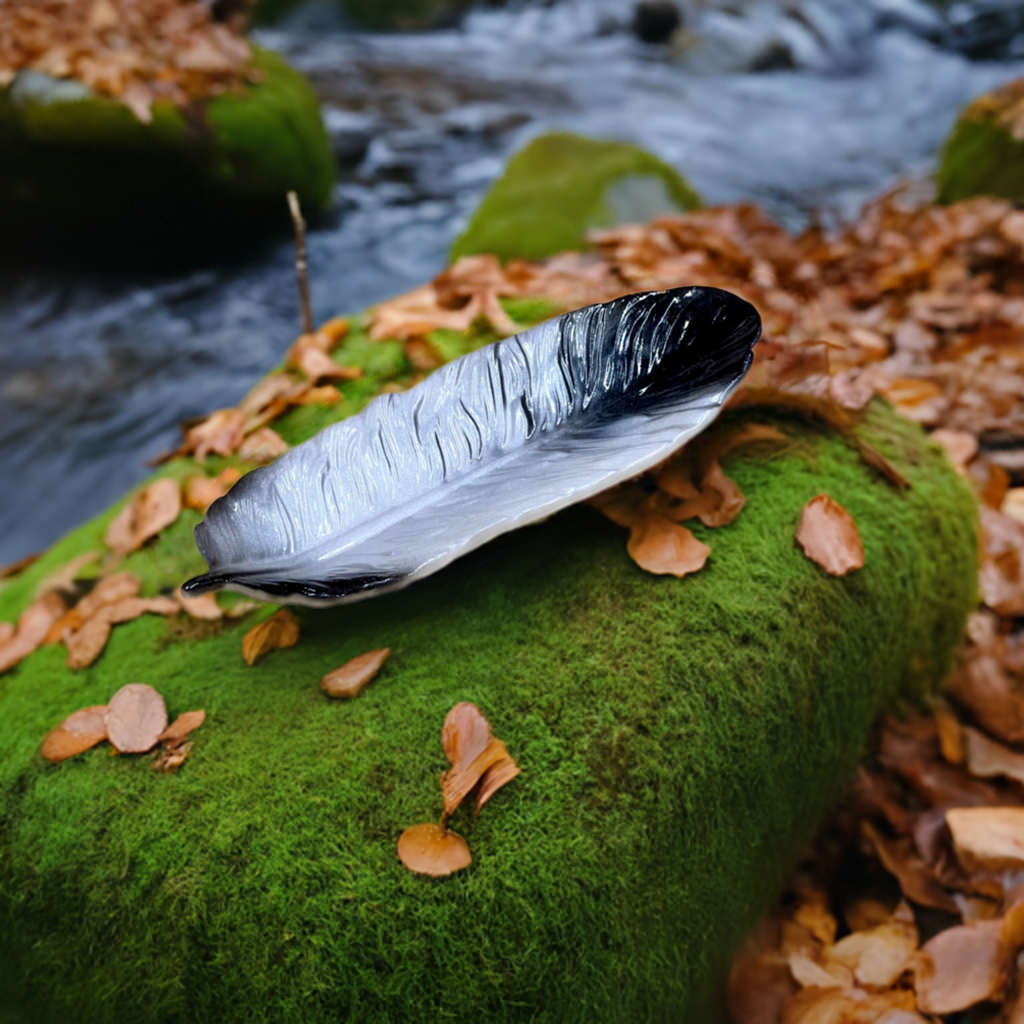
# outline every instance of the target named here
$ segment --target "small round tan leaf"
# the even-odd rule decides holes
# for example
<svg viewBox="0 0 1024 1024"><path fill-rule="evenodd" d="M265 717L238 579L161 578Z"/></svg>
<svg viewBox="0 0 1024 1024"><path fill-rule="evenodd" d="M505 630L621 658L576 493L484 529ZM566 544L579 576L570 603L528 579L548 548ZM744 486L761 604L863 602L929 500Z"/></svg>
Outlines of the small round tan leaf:
<svg viewBox="0 0 1024 1024"><path fill-rule="evenodd" d="M687 529L660 515L650 514L633 525L627 547L628 553L639 566L649 572L657 574L669 574L682 577L703 567L711 551L710 547L702 543Z"/></svg>
<svg viewBox="0 0 1024 1024"><path fill-rule="evenodd" d="M389 648L372 651L359 655L340 667L325 675L321 681L321 687L331 698L351 698L357 696L366 685L377 675L390 653Z"/></svg>
<svg viewBox="0 0 1024 1024"><path fill-rule="evenodd" d="M832 575L841 576L864 565L864 551L855 522L844 508L825 494L821 494L806 504L795 536L807 556Z"/></svg>
<svg viewBox="0 0 1024 1024"><path fill-rule="evenodd" d="M75 712L47 734L41 746L41 755L53 763L57 763L87 750L107 738L105 722L106 705L88 707Z"/></svg>
<svg viewBox="0 0 1024 1024"><path fill-rule="evenodd" d="M398 844L398 855L404 865L414 872L442 878L468 866L472 859L468 846L462 837L433 823L426 823L407 829L400 838Z"/></svg>
<svg viewBox="0 0 1024 1024"><path fill-rule="evenodd" d="M107 708L105 720L107 734L113 746L121 753L142 753L154 748L167 726L167 713L163 698L155 689L145 684L133 683L122 687L112 698Z"/></svg>

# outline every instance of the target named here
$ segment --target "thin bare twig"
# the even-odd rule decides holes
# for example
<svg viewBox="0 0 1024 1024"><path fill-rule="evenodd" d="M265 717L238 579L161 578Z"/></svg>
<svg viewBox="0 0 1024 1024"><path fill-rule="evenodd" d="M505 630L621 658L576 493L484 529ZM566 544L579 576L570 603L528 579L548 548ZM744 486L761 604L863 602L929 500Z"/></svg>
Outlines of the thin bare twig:
<svg viewBox="0 0 1024 1024"><path fill-rule="evenodd" d="M308 277L308 270L305 235L305 225L296 191L290 191L286 194L295 232L296 260L296 274L298 286L303 334L311 334L315 330L311 307Z"/></svg>

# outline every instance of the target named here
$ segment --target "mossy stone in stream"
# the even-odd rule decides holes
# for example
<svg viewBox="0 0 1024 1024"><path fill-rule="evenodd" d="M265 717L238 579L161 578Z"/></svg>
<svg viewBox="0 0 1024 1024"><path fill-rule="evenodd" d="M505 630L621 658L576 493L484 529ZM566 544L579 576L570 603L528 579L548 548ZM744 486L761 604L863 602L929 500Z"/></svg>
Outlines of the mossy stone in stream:
<svg viewBox="0 0 1024 1024"><path fill-rule="evenodd" d="M976 512L971 494L923 431L877 403L861 432L905 474L913 489L895 491L838 436L761 411L742 415L781 427L790 443L773 454L740 450L724 463L749 500L738 521L720 530L694 529L713 549L704 570L683 580L645 574L625 554L626 533L591 509L578 507L499 539L407 591L330 611L299 609L301 641L248 667L241 658L241 637L268 609L237 623L191 624L149 616L118 627L98 663L74 674L60 646L44 647L0 680L0 1007L33 1022L477 1022L704 1021L738 942L775 896L788 866L862 755L871 724L882 709L918 699L945 673L975 594ZM452 822L472 848L472 866L444 880L412 875L396 859L401 831L440 816L441 724L454 703L475 701L524 770L475 817L463 807ZM45 732L79 707L105 702L125 682L157 686L173 715L200 707L208 712L189 759L176 777L153 772L149 756L112 756L105 746L53 767L37 753ZM804 557L793 537L805 501L826 491L855 517L866 551L866 567L837 580ZM141 573L146 593L174 586L202 567L189 536L198 516L189 512L124 566ZM114 509L66 537L0 594L0 619L14 619L44 575L100 542ZM380 676L353 702L331 702L317 687L322 674L361 652L387 646L393 653ZM183 475L193 467L173 462L162 472Z"/></svg>
<svg viewBox="0 0 1024 1024"><path fill-rule="evenodd" d="M1016 203L1024 203L1024 78L980 97L970 104L960 117L944 147L936 177L939 203L953 203L973 196L986 194L1009 199Z"/></svg>
<svg viewBox="0 0 1024 1024"><path fill-rule="evenodd" d="M538 137L510 159L505 172L485 196L464 233L452 244L451 259L478 253L493 253L503 260L514 258L541 259L563 251L587 248L586 230L628 222L644 222L662 213L690 210L702 205L697 194L672 167L638 147L622 142L592 139L567 133L552 133Z"/></svg>
<svg viewBox="0 0 1024 1024"><path fill-rule="evenodd" d="M254 47L254 64L263 80L182 111L163 101L152 105L153 123L143 124L122 103L96 94L74 81L58 81L36 72L22 72L0 94L0 230L8 244L54 257L82 255L124 263L191 263L242 249L288 219L285 192L295 189L311 214L329 203L334 177L333 160L315 96L305 78L276 55Z"/></svg>

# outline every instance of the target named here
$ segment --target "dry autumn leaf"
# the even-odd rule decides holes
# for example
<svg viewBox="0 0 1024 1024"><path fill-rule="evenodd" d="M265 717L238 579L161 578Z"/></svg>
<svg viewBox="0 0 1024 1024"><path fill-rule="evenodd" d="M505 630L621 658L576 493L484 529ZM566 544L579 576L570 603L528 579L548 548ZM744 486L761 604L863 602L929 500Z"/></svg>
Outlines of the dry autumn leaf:
<svg viewBox="0 0 1024 1024"><path fill-rule="evenodd" d="M987 737L979 731L968 726L963 726L962 731L966 744L966 760L968 769L975 777L984 778L1003 776L1024 784L1024 755L1017 753Z"/></svg>
<svg viewBox="0 0 1024 1024"><path fill-rule="evenodd" d="M967 872L986 871L1021 870L1024 866L1024 807L960 807L947 811L945 817L951 833L958 858Z"/></svg>
<svg viewBox="0 0 1024 1024"><path fill-rule="evenodd" d="M212 414L200 423L186 430L183 448L178 454L193 453L196 462L203 463L207 455L212 453L226 457L234 453L243 440L247 417L246 413L239 409L222 409Z"/></svg>
<svg viewBox="0 0 1024 1024"><path fill-rule="evenodd" d="M472 859L468 846L462 837L440 825L425 823L405 830L398 841L398 855L404 865L414 872L442 878L470 865Z"/></svg>
<svg viewBox="0 0 1024 1024"><path fill-rule="evenodd" d="M298 641L300 632L299 622L289 609L280 609L248 631L243 639L242 650L243 658L251 666L258 659L273 650L285 648L295 645Z"/></svg>
<svg viewBox="0 0 1024 1024"><path fill-rule="evenodd" d="M171 724L166 727L158 737L158 741L169 746L177 746L186 740L190 733L203 724L206 716L204 709L182 713Z"/></svg>
<svg viewBox="0 0 1024 1024"><path fill-rule="evenodd" d="M796 534L796 539L808 557L832 576L841 576L864 566L864 552L855 521L844 508L825 494L820 494L805 505Z"/></svg>
<svg viewBox="0 0 1024 1024"><path fill-rule="evenodd" d="M14 667L42 645L54 623L64 614L66 609L64 603L57 593L51 591L45 594L26 609L21 616L16 628L6 641L0 643L0 674Z"/></svg>
<svg viewBox="0 0 1024 1024"><path fill-rule="evenodd" d="M141 547L144 543L175 522L181 510L181 492L177 482L165 477L144 488L117 514L108 527L103 540L117 554L122 556Z"/></svg>
<svg viewBox="0 0 1024 1024"><path fill-rule="evenodd" d="M47 734L40 748L41 755L52 763L57 763L90 749L107 738L105 719L107 705L88 707L75 712Z"/></svg>
<svg viewBox="0 0 1024 1024"><path fill-rule="evenodd" d="M627 547L629 555L640 567L649 572L659 574L670 574L681 578L702 568L711 552L711 548L698 540L688 529L656 513L649 513L633 523Z"/></svg>
<svg viewBox="0 0 1024 1024"><path fill-rule="evenodd" d="M180 608L193 618L206 621L215 621L223 618L224 612L217 602L215 592L194 597L186 597L179 587L174 593L174 599Z"/></svg>
<svg viewBox="0 0 1024 1024"><path fill-rule="evenodd" d="M44 577L35 588L35 594L37 598L49 591L58 591L73 595L74 591L74 582L81 570L100 559L100 551L87 551L74 558L65 565Z"/></svg>
<svg viewBox="0 0 1024 1024"><path fill-rule="evenodd" d="M106 733L113 747L121 753L143 753L153 749L167 726L167 713L163 698L155 689L145 684L133 683L124 686L115 693L108 704L105 716Z"/></svg>
<svg viewBox="0 0 1024 1024"><path fill-rule="evenodd" d="M915 966L915 985L918 1007L927 1014L947 1014L965 1010L996 995L1005 983L1007 970L1007 952L1000 940L1001 921L987 921L949 928L940 932L922 947Z"/></svg>
<svg viewBox="0 0 1024 1024"><path fill-rule="evenodd" d="M289 450L289 446L275 431L268 427L262 427L247 436L242 442L238 450L238 457L244 461L264 465L268 464Z"/></svg>
<svg viewBox="0 0 1024 1024"><path fill-rule="evenodd" d="M185 506L205 514L212 503L227 494L230 489L241 477L241 473L233 467L229 467L213 478L197 475L188 478L184 486L183 499Z"/></svg>
<svg viewBox="0 0 1024 1024"><path fill-rule="evenodd" d="M92 664L102 652L108 640L114 625L131 621L146 613L166 615L176 614L179 610L177 602L170 598L162 597L147 598L127 597L102 605L76 632L65 632L63 639L68 651L67 666L77 671Z"/></svg>
<svg viewBox="0 0 1024 1024"><path fill-rule="evenodd" d="M386 648L365 653L354 658L340 667L326 674L319 685L330 698L352 698L358 695L366 685L376 677L390 653L390 649Z"/></svg>

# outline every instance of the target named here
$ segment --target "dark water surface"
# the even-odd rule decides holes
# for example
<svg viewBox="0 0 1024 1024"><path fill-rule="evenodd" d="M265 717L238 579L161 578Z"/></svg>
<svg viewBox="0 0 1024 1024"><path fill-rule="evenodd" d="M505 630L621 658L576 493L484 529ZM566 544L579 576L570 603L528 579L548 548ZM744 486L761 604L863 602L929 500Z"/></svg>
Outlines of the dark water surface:
<svg viewBox="0 0 1024 1024"><path fill-rule="evenodd" d="M511 152L536 132L555 127L639 142L680 169L711 204L752 198L794 229L816 208L834 217L852 217L862 203L903 177L925 175L958 110L974 95L1024 73L1022 63L976 63L921 36L893 0L807 0L800 22L781 24L796 68L754 74L735 71L735 54L713 50L673 60L666 49L637 43L628 30L631 5L627 0L564 0L556 4L528 2L472 13L459 28L420 34L351 34L326 3L310 3L285 28L261 34L260 42L283 52L315 83L343 172L331 217L309 237L313 303L317 319L361 308L427 280L443 267L448 246ZM177 442L179 421L236 402L258 377L277 363L299 329L290 239L280 239L236 264L159 278L48 270L19 265L9 252L0 281L0 565L38 549L108 505L147 473L146 460ZM751 38L770 29L772 5L761 3L757 18L745 19Z"/></svg>

